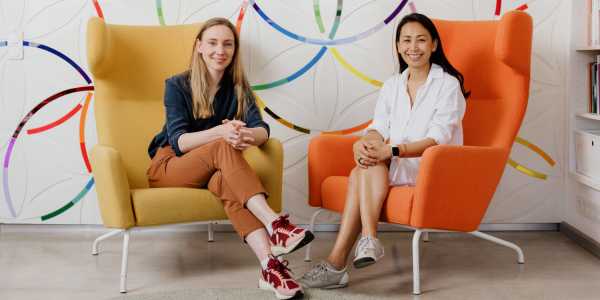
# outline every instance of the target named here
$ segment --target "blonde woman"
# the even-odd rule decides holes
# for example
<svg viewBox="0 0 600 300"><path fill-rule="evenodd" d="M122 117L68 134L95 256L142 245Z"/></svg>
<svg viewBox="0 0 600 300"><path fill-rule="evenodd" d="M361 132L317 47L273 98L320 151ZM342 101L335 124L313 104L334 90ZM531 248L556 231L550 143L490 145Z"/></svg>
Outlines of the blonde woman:
<svg viewBox="0 0 600 300"><path fill-rule="evenodd" d="M242 155L242 151L251 146L263 144L269 138L269 126L262 120L240 61L239 38L234 26L225 18L213 18L204 23L196 37L189 70L166 80L165 95L166 123L161 132L154 137L148 149L152 161L147 173L151 187L182 187L199 188L206 187L222 200L225 211L238 234L248 243L261 263L262 268L259 284L260 288L272 290L279 299L288 299L303 295L301 287L290 275L286 264L276 257L296 250L309 243L314 238L312 233L290 223L287 216L279 216L267 205L265 189Z"/></svg>

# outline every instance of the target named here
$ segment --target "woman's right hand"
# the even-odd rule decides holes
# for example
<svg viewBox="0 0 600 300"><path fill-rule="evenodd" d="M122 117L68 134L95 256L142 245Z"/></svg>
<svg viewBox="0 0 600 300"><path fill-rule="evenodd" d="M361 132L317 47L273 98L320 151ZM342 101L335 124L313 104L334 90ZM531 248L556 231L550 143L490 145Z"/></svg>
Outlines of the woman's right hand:
<svg viewBox="0 0 600 300"><path fill-rule="evenodd" d="M219 128L219 132L222 138L229 144L235 148L239 141L241 136L240 129L244 127L246 124L239 120L231 120L225 119L222 124L218 126Z"/></svg>
<svg viewBox="0 0 600 300"><path fill-rule="evenodd" d="M372 146L370 141L364 138L361 138L353 144L354 160L358 167L365 168L376 165L378 160L369 155Z"/></svg>

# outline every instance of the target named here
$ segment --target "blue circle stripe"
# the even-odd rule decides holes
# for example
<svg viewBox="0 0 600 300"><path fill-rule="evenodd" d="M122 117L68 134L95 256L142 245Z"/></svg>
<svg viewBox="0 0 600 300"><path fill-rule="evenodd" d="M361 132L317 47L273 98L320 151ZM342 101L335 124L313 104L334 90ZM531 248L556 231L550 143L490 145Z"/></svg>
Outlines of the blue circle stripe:
<svg viewBox="0 0 600 300"><path fill-rule="evenodd" d="M265 13L258 5L255 1L252 6L261 18L269 25L286 36L304 43L313 44L324 46L347 44L364 38L372 34L382 28L390 22L397 16L407 3L409 0L401 0L397 7L392 12L389 16L384 19L384 21L365 31L356 35L349 37L339 39L329 40L308 38L289 31L278 24L268 16Z"/></svg>

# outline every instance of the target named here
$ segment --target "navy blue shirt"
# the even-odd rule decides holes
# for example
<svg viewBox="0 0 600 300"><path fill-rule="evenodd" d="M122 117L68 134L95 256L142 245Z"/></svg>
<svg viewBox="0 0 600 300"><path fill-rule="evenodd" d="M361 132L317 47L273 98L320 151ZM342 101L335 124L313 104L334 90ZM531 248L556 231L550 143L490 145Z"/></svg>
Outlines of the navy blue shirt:
<svg viewBox="0 0 600 300"><path fill-rule="evenodd" d="M229 76L224 75L220 83L220 87L215 96L213 103L214 115L208 118L202 118L198 119L194 118L191 91L189 83L189 71L172 77L166 80L164 101L166 113L166 123L163 127L162 131L155 136L148 147L148 154L152 159L159 148L170 145L177 156L184 155L178 144L179 138L182 134L206 130L222 124L223 119L234 120L237 112L237 101L232 80ZM264 122L258 109L253 95L251 95L252 101L247 105L243 120L248 128L262 127L266 129L269 136L270 130L268 123Z"/></svg>

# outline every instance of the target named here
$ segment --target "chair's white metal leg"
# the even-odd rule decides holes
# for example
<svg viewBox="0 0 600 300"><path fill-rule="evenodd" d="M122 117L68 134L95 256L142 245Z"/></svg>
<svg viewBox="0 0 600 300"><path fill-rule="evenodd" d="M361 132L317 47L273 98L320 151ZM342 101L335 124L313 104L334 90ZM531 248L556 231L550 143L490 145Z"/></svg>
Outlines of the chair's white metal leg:
<svg viewBox="0 0 600 300"><path fill-rule="evenodd" d="M422 231L418 229L416 229L413 235L412 244L413 271L413 295L421 295L420 284L420 269L419 264L420 256L419 247L419 243Z"/></svg>
<svg viewBox="0 0 600 300"><path fill-rule="evenodd" d="M126 285L127 274L128 252L129 240L130 234L130 230L125 230L124 233L123 239L122 260L120 279L120 291L121 293L125 293L127 292Z"/></svg>
<svg viewBox="0 0 600 300"><path fill-rule="evenodd" d="M311 218L310 227L309 231L310 230L314 235L314 227L316 219L317 216L323 211L325 210L321 209L318 209L318 210L314 212ZM312 243L308 243L310 244L306 245L306 252L304 261L309 262L311 261L310 252Z"/></svg>
<svg viewBox="0 0 600 300"><path fill-rule="evenodd" d="M425 231L424 233L423 231L422 238L424 242L428 242L430 241L429 236L429 232Z"/></svg>
<svg viewBox="0 0 600 300"><path fill-rule="evenodd" d="M512 249L516 251L518 255L518 260L517 260L519 264L523 264L525 262L524 257L524 255L520 247L515 244L488 234L477 231L474 231L469 233L475 236L492 242Z"/></svg>
<svg viewBox="0 0 600 300"><path fill-rule="evenodd" d="M214 242L214 233L213 222L209 222L208 225L208 242ZM216 222L215 223L216 225Z"/></svg>
<svg viewBox="0 0 600 300"><path fill-rule="evenodd" d="M115 229L117 230L112 230L105 234L99 237L93 242L92 249L92 255L98 255L98 246L99 242L103 240L118 234L122 233L125 230L121 229Z"/></svg>

